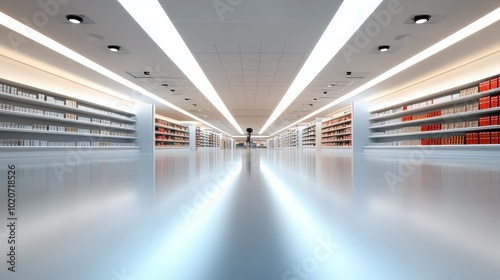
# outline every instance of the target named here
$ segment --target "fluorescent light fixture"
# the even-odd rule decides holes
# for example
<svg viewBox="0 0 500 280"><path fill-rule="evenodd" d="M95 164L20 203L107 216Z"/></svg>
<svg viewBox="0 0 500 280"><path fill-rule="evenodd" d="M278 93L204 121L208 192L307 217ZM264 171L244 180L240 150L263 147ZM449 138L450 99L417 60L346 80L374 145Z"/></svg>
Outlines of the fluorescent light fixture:
<svg viewBox="0 0 500 280"><path fill-rule="evenodd" d="M157 0L144 0L140 1L134 0L117 0L132 17L165 53L193 83L201 92L226 118L241 134L244 134L242 130L221 99L211 84L184 41L169 18L160 4Z"/></svg>
<svg viewBox="0 0 500 280"><path fill-rule="evenodd" d="M270 117L259 132L261 134L276 120L297 97L323 69L330 61L342 48L380 4L383 0L344 0L342 4L324 32L300 71L283 98L275 109Z"/></svg>
<svg viewBox="0 0 500 280"><path fill-rule="evenodd" d="M398 65L377 77L356 89L343 96L292 124L272 134L273 135L304 121L346 100L355 96L364 91L369 89L399 73L430 57L465 39L500 20L500 8L497 8L488 14L451 35L414 56L410 58Z"/></svg>
<svg viewBox="0 0 500 280"><path fill-rule="evenodd" d="M203 123L225 134L229 135L229 134L182 109L172 104L152 93L142 88L102 66L94 62L70 49L22 23L1 12L0 13L0 24L11 30L20 34L25 37L34 41L68 58L105 76L125 86L150 98L183 114L187 116Z"/></svg>

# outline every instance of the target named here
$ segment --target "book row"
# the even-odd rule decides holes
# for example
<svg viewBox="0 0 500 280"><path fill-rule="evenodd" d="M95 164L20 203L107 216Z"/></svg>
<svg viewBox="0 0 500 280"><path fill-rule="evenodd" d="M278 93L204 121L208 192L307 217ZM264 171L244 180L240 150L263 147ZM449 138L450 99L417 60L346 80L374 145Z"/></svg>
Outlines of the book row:
<svg viewBox="0 0 500 280"><path fill-rule="evenodd" d="M105 142L91 142L87 141L69 142L58 142L39 140L12 139L0 139L0 146L12 146L35 147L109 147L132 147L137 145L130 143Z"/></svg>
<svg viewBox="0 0 500 280"><path fill-rule="evenodd" d="M0 122L0 128L14 129L23 130L50 131L55 132L63 132L83 134L91 134L112 136L135 137L135 134L129 133L111 131L95 129L88 129L72 127L61 126L57 126L42 124L21 124L10 122Z"/></svg>
<svg viewBox="0 0 500 280"><path fill-rule="evenodd" d="M135 116L130 117L117 113L95 108L88 106L80 104L74 100L66 99L61 99L51 96L40 93L29 93L17 88L17 87L4 84L0 84L0 89L4 94L8 94L22 97L36 100L53 104L75 108L81 109L87 111L112 116L117 118L121 118L135 120Z"/></svg>
<svg viewBox="0 0 500 280"><path fill-rule="evenodd" d="M65 119L76 120L84 122L88 122L110 126L120 127L124 128L133 129L135 128L133 124L118 123L107 120L96 118L91 118L80 116L70 113L61 113L50 111L45 110L41 110L33 108L18 106L10 104L0 103L0 110L5 111L17 112L22 113L32 114L46 116L56 118Z"/></svg>

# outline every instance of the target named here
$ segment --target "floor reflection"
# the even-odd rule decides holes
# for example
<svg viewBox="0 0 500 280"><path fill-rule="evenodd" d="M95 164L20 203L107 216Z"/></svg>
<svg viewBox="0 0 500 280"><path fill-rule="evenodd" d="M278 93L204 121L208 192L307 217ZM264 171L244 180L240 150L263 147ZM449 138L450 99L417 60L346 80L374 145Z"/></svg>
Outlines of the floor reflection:
<svg viewBox="0 0 500 280"><path fill-rule="evenodd" d="M16 164L18 175L17 190L19 225L17 235L19 269L14 278L4 269L0 270L0 279L181 279L185 280L266 279L500 279L500 167L496 159L465 159L377 155L353 156L332 151L239 149L233 150L202 150L198 151L174 150L158 152L154 158L139 155L110 157L88 156L78 162L68 163L65 157L0 160L0 173L6 174L8 164ZM0 253L7 249L7 228L0 229ZM7 209L6 190L2 188L0 209ZM0 210L0 220L6 221L7 210Z"/></svg>

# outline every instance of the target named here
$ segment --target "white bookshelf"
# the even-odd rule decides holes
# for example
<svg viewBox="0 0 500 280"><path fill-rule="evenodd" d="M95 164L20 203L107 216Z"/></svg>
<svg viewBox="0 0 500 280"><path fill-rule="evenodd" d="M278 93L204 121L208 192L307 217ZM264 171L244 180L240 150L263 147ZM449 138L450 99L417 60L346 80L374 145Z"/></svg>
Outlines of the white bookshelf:
<svg viewBox="0 0 500 280"><path fill-rule="evenodd" d="M497 79L496 76L489 79L463 85L447 91L435 93L427 96L372 111L369 118L369 143L363 149L367 151L374 151L378 149L386 152L392 149L396 151L404 151L413 148L432 146L435 152L444 151L462 151L456 154L462 154L466 150L471 153L482 151L488 151L500 146L494 140L493 135L500 133L500 123L492 123L493 118L498 119L500 112L500 107L494 107L481 105L481 102L493 103L497 106L498 95L500 95L500 88L486 89L481 90L481 83ZM486 133L485 140L479 145L471 140L473 135L480 135ZM481 121L482 119L491 120L485 124Z"/></svg>
<svg viewBox="0 0 500 280"><path fill-rule="evenodd" d="M0 151L38 151L47 148L55 149L82 148L99 149L116 147L117 149L140 150L137 142L138 136L136 125L137 120L135 113L131 113L56 93L41 90L25 85L0 80Z"/></svg>
<svg viewBox="0 0 500 280"><path fill-rule="evenodd" d="M172 122L171 121L159 118L155 118L155 148L159 149L174 148L189 148L190 141L189 136L190 134L189 127Z"/></svg>

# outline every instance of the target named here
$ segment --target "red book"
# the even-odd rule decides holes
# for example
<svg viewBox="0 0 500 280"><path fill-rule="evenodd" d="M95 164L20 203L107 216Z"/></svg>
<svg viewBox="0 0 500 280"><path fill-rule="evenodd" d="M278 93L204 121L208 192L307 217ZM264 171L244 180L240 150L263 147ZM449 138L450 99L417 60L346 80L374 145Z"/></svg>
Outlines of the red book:
<svg viewBox="0 0 500 280"><path fill-rule="evenodd" d="M479 106L480 108L478 109L482 110L485 109L489 109L491 106L491 100L490 96L486 96L488 97L483 97L479 99Z"/></svg>
<svg viewBox="0 0 500 280"><path fill-rule="evenodd" d="M496 96L491 96L490 101L490 106L491 108L498 107L499 107L499 97L498 95Z"/></svg>
<svg viewBox="0 0 500 280"><path fill-rule="evenodd" d="M500 143L499 140L500 142L499 135L500 137L500 132L496 131L498 132L491 132L491 144L500 144Z"/></svg>
<svg viewBox="0 0 500 280"><path fill-rule="evenodd" d="M498 86L498 78L493 78L495 79L491 79L490 82L490 88L492 89L496 89Z"/></svg>
<svg viewBox="0 0 500 280"><path fill-rule="evenodd" d="M481 83L480 83L479 87L479 91L482 92L490 90L490 81L486 81Z"/></svg>
<svg viewBox="0 0 500 280"><path fill-rule="evenodd" d="M499 117L498 115L496 116L491 116L490 125L499 125Z"/></svg>

